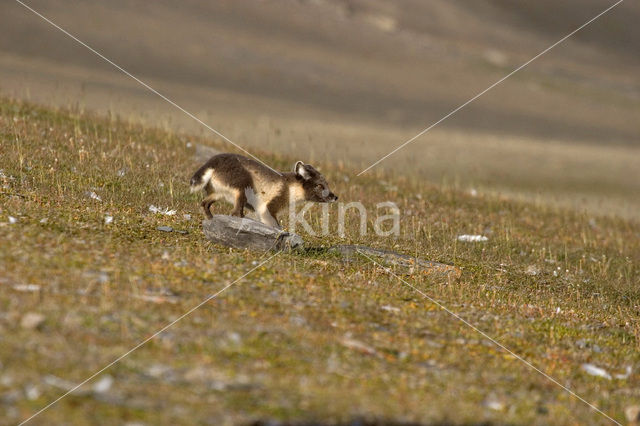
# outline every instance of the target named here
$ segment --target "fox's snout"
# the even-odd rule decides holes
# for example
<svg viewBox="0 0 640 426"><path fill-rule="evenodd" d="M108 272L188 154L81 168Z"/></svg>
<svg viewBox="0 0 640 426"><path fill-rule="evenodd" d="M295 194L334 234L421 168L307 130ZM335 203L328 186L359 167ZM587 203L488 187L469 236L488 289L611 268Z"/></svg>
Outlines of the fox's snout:
<svg viewBox="0 0 640 426"><path fill-rule="evenodd" d="M192 193L197 192L200 186L199 183L200 183L198 178L195 176L190 179L190 192Z"/></svg>
<svg viewBox="0 0 640 426"><path fill-rule="evenodd" d="M213 174L213 169L206 164L198 170L192 177L190 180L190 192L193 193L198 191L202 189L207 185L211 178Z"/></svg>
<svg viewBox="0 0 640 426"><path fill-rule="evenodd" d="M316 199L315 201L327 203L331 203L337 201L338 197L326 187L322 190L320 194L319 199Z"/></svg>

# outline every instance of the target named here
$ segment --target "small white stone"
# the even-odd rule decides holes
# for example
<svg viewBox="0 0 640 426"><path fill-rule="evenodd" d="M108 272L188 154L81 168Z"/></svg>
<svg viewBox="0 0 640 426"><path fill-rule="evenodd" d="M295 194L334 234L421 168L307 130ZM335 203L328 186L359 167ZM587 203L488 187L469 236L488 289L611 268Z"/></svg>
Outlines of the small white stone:
<svg viewBox="0 0 640 426"><path fill-rule="evenodd" d="M471 242L484 242L488 241L488 237L481 235L469 235L466 234L458 236L458 241Z"/></svg>
<svg viewBox="0 0 640 426"><path fill-rule="evenodd" d="M107 215L104 218L104 223L107 225L112 223L113 221L113 216Z"/></svg>
<svg viewBox="0 0 640 426"><path fill-rule="evenodd" d="M625 380L629 378L632 372L633 371L631 366L627 366L625 369L625 373L619 374L614 374L613 378L620 380Z"/></svg>
<svg viewBox="0 0 640 426"><path fill-rule="evenodd" d="M35 284L17 284L13 286L13 289L17 291L28 292L35 292L40 290L40 286Z"/></svg>
<svg viewBox="0 0 640 426"><path fill-rule="evenodd" d="M6 387L8 387L12 385L13 381L13 377L8 374L3 374L5 375L0 376L0 385Z"/></svg>
<svg viewBox="0 0 640 426"><path fill-rule="evenodd" d="M608 380L612 379L611 375L604 369L589 363L584 363L581 367L587 374L595 376L604 378Z"/></svg>
<svg viewBox="0 0 640 426"><path fill-rule="evenodd" d="M493 49L489 49L484 52L484 57L486 61L495 66L499 67L503 67L508 65L508 56L503 52L499 50Z"/></svg>
<svg viewBox="0 0 640 426"><path fill-rule="evenodd" d="M12 216L8 216L8 218L9 224L13 224L17 223L18 219Z"/></svg>
<svg viewBox="0 0 640 426"><path fill-rule="evenodd" d="M160 378L166 374L171 372L171 368L168 366L161 364L153 364L147 368L146 374L154 378Z"/></svg>
<svg viewBox="0 0 640 426"><path fill-rule="evenodd" d="M97 201L102 202L102 200L100 196L94 192L92 191L88 192L87 191L87 196L92 199L97 200Z"/></svg>
<svg viewBox="0 0 640 426"><path fill-rule="evenodd" d="M93 385L93 391L97 393L104 393L108 391L111 387L114 381L113 377L109 375L105 375Z"/></svg>
<svg viewBox="0 0 640 426"><path fill-rule="evenodd" d="M34 385L29 385L25 387L25 394L27 398L27 399L32 401L37 399L40 397L41 393L38 387Z"/></svg>
<svg viewBox="0 0 640 426"><path fill-rule="evenodd" d="M502 411L506 408L504 402L499 399L494 395L490 395L483 401L483 405L488 408L495 411Z"/></svg>
<svg viewBox="0 0 640 426"><path fill-rule="evenodd" d="M31 312L25 314L22 318L20 323L23 328L28 329L33 329L37 328L45 321L45 317L43 315L38 313Z"/></svg>
<svg viewBox="0 0 640 426"><path fill-rule="evenodd" d="M526 268L525 273L526 275L535 276L539 274L539 269L534 265L530 265Z"/></svg>
<svg viewBox="0 0 640 426"><path fill-rule="evenodd" d="M153 213L156 213L169 216L172 216L176 214L176 210L170 210L167 208L162 209L154 205L150 205L149 207L149 211Z"/></svg>

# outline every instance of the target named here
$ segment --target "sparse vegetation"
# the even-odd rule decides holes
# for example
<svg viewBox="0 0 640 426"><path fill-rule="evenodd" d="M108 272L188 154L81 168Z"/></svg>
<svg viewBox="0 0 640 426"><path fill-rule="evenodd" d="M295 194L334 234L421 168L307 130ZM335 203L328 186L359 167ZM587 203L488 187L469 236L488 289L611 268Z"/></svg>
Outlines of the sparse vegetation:
<svg viewBox="0 0 640 426"><path fill-rule="evenodd" d="M364 259L345 262L335 255L283 253L105 372L114 382L67 397L33 420L33 424L123 423L138 420L147 424L246 423L264 419L337 422L359 417L426 423L603 424L605 418L420 296L382 268ZM188 178L198 165L192 159L195 143L225 147L216 140L194 138L70 111L47 109L2 98L0 112L0 424L13 424L29 416L64 392L60 379L76 384L265 259L267 255L210 245L201 234L199 197L188 193ZM341 200L357 200L371 206L390 199L402 208L401 236L395 240L359 235L356 217L348 224L346 237L310 238L312 244L357 243L386 248L462 267L462 277L455 282L414 274L404 278L623 423L626 406L640 403L640 287L640 224L630 221L599 217L428 185L417 178L373 172L356 179L354 170L322 163L322 170ZM615 375L632 366L632 373L625 379L592 377L580 368L589 362ZM255 152L276 168L289 169L294 159ZM470 243L456 241L459 234L484 234L488 242ZM175 216L149 212L150 205L177 210ZM158 226L170 226L189 234L157 231ZM308 222L320 228L318 208ZM217 211L227 213L231 206L220 204Z"/></svg>

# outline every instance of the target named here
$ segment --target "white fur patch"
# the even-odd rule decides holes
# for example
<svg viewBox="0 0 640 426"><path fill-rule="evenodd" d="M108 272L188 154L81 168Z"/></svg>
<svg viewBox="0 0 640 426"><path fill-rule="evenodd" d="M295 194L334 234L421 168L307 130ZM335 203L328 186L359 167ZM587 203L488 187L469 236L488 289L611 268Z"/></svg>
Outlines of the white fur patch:
<svg viewBox="0 0 640 426"><path fill-rule="evenodd" d="M200 182L198 184L191 186L190 191L191 193L196 192L204 188L209 181L211 179L214 172L214 169L210 168L206 170L206 171L203 175Z"/></svg>
<svg viewBox="0 0 640 426"><path fill-rule="evenodd" d="M214 192L227 201L232 204L235 204L235 201L238 195L238 190L235 189L227 185L216 177L217 176L212 176L211 181L212 187L213 185Z"/></svg>
<svg viewBox="0 0 640 426"><path fill-rule="evenodd" d="M261 204L259 199L253 188L249 187L246 187L244 191L245 192L245 196L247 200L247 204L254 208L255 211L258 211L258 208Z"/></svg>
<svg viewBox="0 0 640 426"><path fill-rule="evenodd" d="M290 202L294 202L301 201L305 200L305 192L303 186L298 182L294 182L289 188L289 192Z"/></svg>

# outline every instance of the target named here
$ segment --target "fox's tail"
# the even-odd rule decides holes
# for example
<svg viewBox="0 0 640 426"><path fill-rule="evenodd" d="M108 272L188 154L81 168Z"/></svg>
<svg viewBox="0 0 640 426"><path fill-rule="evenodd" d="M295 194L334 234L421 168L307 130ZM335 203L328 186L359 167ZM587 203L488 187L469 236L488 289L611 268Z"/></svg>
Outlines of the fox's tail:
<svg viewBox="0 0 640 426"><path fill-rule="evenodd" d="M205 165L196 171L190 181L190 190L192 193L200 190L204 188L209 182L213 174L214 170L211 166Z"/></svg>

